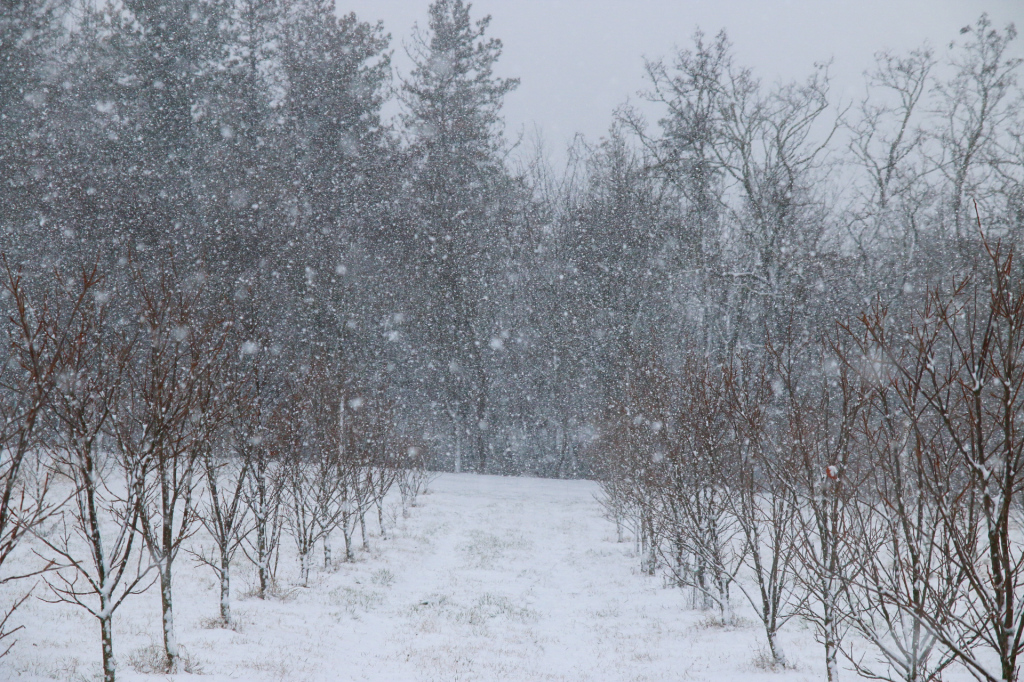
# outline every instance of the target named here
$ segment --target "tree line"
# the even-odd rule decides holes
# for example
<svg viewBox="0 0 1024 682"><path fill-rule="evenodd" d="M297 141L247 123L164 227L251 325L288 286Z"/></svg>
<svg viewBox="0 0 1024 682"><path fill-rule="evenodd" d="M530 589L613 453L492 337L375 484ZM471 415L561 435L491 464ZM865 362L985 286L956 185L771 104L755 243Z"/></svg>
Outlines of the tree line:
<svg viewBox="0 0 1024 682"><path fill-rule="evenodd" d="M810 623L823 650L828 680L837 680L840 659L865 678L909 682L938 679L955 662L979 680L1018 680L1024 637L1024 548L1019 537L1024 483L1024 363L1024 275L1011 245L985 241L984 265L973 275L930 290L913 314L896 314L878 297L865 311L813 339L785 333L768 337L762 350L711 358L693 353L677 367L667 367L654 356L635 356L621 396L609 407L598 444L604 507L618 526L633 529L644 574L655 575L661 568L670 582L691 592L695 605L731 618L735 598L748 602L762 623L771 666L790 664L778 642L779 630L794 617Z"/></svg>
<svg viewBox="0 0 1024 682"><path fill-rule="evenodd" d="M626 357L649 345L669 359L688 343L713 351L760 348L765 334L791 324L817 330L877 293L893 306L912 305L937 278L970 272L979 249L971 214L976 201L991 234L1019 240L1022 221L1022 143L1014 27L998 28L984 15L944 51L924 46L906 54L880 53L859 101L838 101L830 91L829 66L817 64L805 80L767 84L735 60L727 35L695 34L690 47L646 66L645 98L657 121L626 105L613 113L607 137L573 142L563 168L552 168L541 141L505 132L500 106L519 81L496 75L502 45L462 0L437 0L407 42L412 68L394 78L391 34L323 0L132 0L112 4L11 0L0 17L0 173L2 250L27 275L100 260L109 269L135 254L137 263L173 250L180 269L229 297L258 299L262 331L273 345L301 348L308 360L346 365L346 375L388 392L400 429L420 430L442 468L558 476L587 476L586 448L608 400L619 391Z"/></svg>
<svg viewBox="0 0 1024 682"><path fill-rule="evenodd" d="M381 537L387 537L384 501L393 487L399 491L404 516L429 480L423 448L394 431L392 403L383 391L346 388L342 368L313 363L292 368L256 336L253 306L215 300L205 282L183 279L171 264L154 274L132 266L120 280L94 267L54 273L49 289L36 292L26 277L6 263L1 290L13 311L3 326L7 359L0 373L0 446L4 455L0 476L0 580L7 582L40 575L47 589L39 598L81 607L99 621L105 680L116 678L112 624L115 612L129 596L159 585L165 671L179 670L179 652L174 627L173 569L182 553L213 570L220 584L219 625L231 626L231 575L239 550L257 567L257 598L274 594L282 535L293 538L300 565L300 585L307 586L315 546L322 546L324 568L332 566L332 534L342 534L344 562L353 560L357 541L368 550L367 516L376 517ZM22 575L6 568L27 536L34 537L38 566ZM0 624L0 642L20 629L7 624L23 599L8 607ZM204 530L202 542L186 542Z"/></svg>

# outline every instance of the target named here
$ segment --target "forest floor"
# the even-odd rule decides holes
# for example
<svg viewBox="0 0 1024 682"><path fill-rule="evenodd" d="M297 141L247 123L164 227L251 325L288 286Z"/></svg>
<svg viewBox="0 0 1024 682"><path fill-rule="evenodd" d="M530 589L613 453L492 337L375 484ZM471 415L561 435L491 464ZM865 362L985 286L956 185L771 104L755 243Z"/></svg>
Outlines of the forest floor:
<svg viewBox="0 0 1024 682"><path fill-rule="evenodd" d="M445 474L433 481L407 519L397 518L392 539L380 539L374 519L369 551L357 551L356 561L323 568L322 552L308 588L293 587L299 573L293 543L285 536L279 573L282 595L265 601L249 596L255 576L242 558L234 584L235 629L213 627L219 596L214 574L184 554L177 560L174 586L178 635L192 670L209 680L277 681L352 680L451 682L485 681L772 680L782 682L822 679L821 653L809 628L792 620L780 641L795 668L777 673L757 666L764 656L763 635L750 608L737 595L735 624L723 628L709 613L691 609L688 593L665 586L663 578L642 576L632 543L616 543L615 526L602 517L594 482ZM81 609L30 598L14 617L25 626L12 652L0 662L0 680L98 680L100 669L98 624ZM156 588L128 600L115 616L115 652L120 680L200 679L188 673L172 677L139 673L160 649L159 602ZM4 605L22 586L0 592ZM341 554L339 533L334 542L336 556ZM45 595L45 586L38 585L34 594Z"/></svg>

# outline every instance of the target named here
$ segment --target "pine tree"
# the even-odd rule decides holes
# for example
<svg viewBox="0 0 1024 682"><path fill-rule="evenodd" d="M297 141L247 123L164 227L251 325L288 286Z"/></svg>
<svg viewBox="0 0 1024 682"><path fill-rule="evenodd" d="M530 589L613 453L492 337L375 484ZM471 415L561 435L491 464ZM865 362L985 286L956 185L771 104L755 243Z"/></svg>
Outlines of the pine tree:
<svg viewBox="0 0 1024 682"><path fill-rule="evenodd" d="M484 354L488 332L484 293L497 261L492 233L501 204L501 188L508 178L502 160L505 148L500 111L504 97L518 85L518 79L497 78L492 71L503 49L500 40L484 37L490 16L474 23L470 21L470 5L458 0L438 0L430 6L429 31L416 33L410 53L416 66L403 84L404 124L411 139L414 207L419 245L435 291L432 309L426 312L424 322L432 329L437 355L435 364L443 375L448 411L455 425L457 449L462 436L470 436L476 470L483 472L487 466L488 379Z"/></svg>
<svg viewBox="0 0 1024 682"><path fill-rule="evenodd" d="M361 22L354 13L338 17L330 0L304 0L289 5L283 32L280 67L285 90L280 109L287 148L282 158L287 174L285 205L291 222L281 252L282 268L296 303L290 312L300 333L301 364L317 359L347 391L349 375L380 359L381 334L371 325L386 316L374 299L378 269L368 264L367 237L383 223L392 197L393 165L398 148L390 127L383 122L381 111L390 89L390 37L379 23Z"/></svg>
<svg viewBox="0 0 1024 682"><path fill-rule="evenodd" d="M139 246L188 252L201 244L201 206L211 189L202 175L203 157L198 128L207 114L213 81L222 70L227 52L221 29L229 20L230 4L225 0L199 1L128 0L106 6L107 34L97 47L111 55L100 78L108 90L104 106L116 112L122 129L112 153L120 192L124 196L123 211L117 218L125 222L132 242Z"/></svg>
<svg viewBox="0 0 1024 682"><path fill-rule="evenodd" d="M287 91L283 108L293 152L290 163L299 195L300 223L314 231L330 233L360 228L380 201L381 176L393 151L389 128L382 122L381 111L390 81L389 35L385 34L382 25L359 21L354 12L338 18L331 0L306 0L291 5L284 35L281 64Z"/></svg>
<svg viewBox="0 0 1024 682"><path fill-rule="evenodd" d="M218 38L222 45L221 67L212 79L198 128L204 155L205 186L203 252L228 286L242 277L249 277L262 260L269 258L280 240L280 188L285 178L281 161L285 146L273 102L280 78L275 67L280 58L280 40L283 8L279 0L235 0L230 9L230 20L218 27Z"/></svg>
<svg viewBox="0 0 1024 682"><path fill-rule="evenodd" d="M25 245L32 248L31 234L37 233L29 224L38 220L37 211L40 198L45 191L47 176L52 170L41 139L41 134L56 88L52 75L62 33L60 5L46 0L0 0L0 233L10 249L16 236L27 237Z"/></svg>

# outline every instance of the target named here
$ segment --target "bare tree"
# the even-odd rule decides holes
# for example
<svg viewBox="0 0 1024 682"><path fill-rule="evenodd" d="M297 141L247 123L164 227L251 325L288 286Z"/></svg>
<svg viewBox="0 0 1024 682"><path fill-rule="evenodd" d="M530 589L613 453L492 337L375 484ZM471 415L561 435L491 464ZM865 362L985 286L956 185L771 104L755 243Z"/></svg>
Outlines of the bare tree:
<svg viewBox="0 0 1024 682"><path fill-rule="evenodd" d="M85 269L68 284L60 283L59 296L67 306L63 315L51 308L41 311L48 343L60 348L61 375L52 390L48 411L54 423L56 456L50 470L67 479L72 488L71 504L62 507L57 531L38 536L60 564L54 576L46 579L55 601L78 605L99 620L105 682L115 682L116 668L113 645L113 615L127 597L149 587L145 580L151 566L137 549L138 489L134 478L139 472L117 452L104 449L122 398L123 384L136 348L133 332L110 323L110 293L103 289L105 281L95 268Z"/></svg>
<svg viewBox="0 0 1024 682"><path fill-rule="evenodd" d="M383 508L384 498L399 478L404 478L403 486L416 480L417 496L427 483L422 448L407 446L404 455L394 451L402 446L396 434L394 402L388 395L387 383L365 390L345 400L344 414L345 432L343 436L344 448L343 464L350 473L351 493L351 508L358 516L363 550L369 550L366 515L375 508L382 537L386 537ZM409 474L401 474L403 464L410 465ZM408 447L414 447L415 453L409 454Z"/></svg>
<svg viewBox="0 0 1024 682"><path fill-rule="evenodd" d="M629 493L627 485L627 472L622 459L611 456L607 449L599 446L590 453L592 464L597 472L601 493L596 496L598 502L604 510L605 517L615 524L617 542L625 542L626 538L624 532L631 519L633 512L629 503Z"/></svg>
<svg viewBox="0 0 1024 682"><path fill-rule="evenodd" d="M656 522L659 489L662 484L661 464L666 456L665 428L669 417L667 404L669 388L664 369L654 356L642 359L634 353L629 360L629 368L620 393L611 396L602 421L602 432L598 445L598 469L606 505L613 515L621 514L634 525L634 538L640 558L641 572L652 577L657 572L659 548L665 528ZM681 568L685 549L682 537L673 556Z"/></svg>
<svg viewBox="0 0 1024 682"><path fill-rule="evenodd" d="M722 105L722 122L728 144L721 148L721 163L742 198L732 215L742 238L743 251L753 256L748 267L737 262L730 274L741 281L740 299L759 299L758 307L771 329L784 328L792 305L807 305L810 301L799 299L801 279L811 273L804 265L826 245L828 207L816 181L825 163L827 148L839 126L840 116L830 114L828 65L818 65L814 73L803 82L780 85L764 95L750 73L741 71L731 73ZM753 312L740 309L741 316Z"/></svg>
<svg viewBox="0 0 1024 682"><path fill-rule="evenodd" d="M626 107L619 116L631 131L637 135L651 159L649 171L666 182L681 198L683 229L675 233L682 243L683 268L691 279L689 295L701 299L697 323L702 341L708 348L722 348L735 333L729 326L734 320L729 307L735 290L726 276L724 219L726 175L715 150L728 144L720 116L726 79L733 69L732 48L724 30L710 40L698 29L693 36L693 50L679 50L669 67L664 61L648 61L645 65L651 91L644 94L646 99L665 108L668 114L658 122L662 133L656 138L647 133L644 117Z"/></svg>
<svg viewBox="0 0 1024 682"><path fill-rule="evenodd" d="M901 292L913 270L913 259L918 255L920 234L929 204L929 189L925 180L927 169L922 155L927 137L922 126L929 80L935 61L931 50L922 47L904 56L883 52L876 55L876 68L868 77L869 92L858 106L856 118L848 126L852 135L849 145L855 164L862 168L866 176L863 185L855 183L855 195L848 232L867 268L897 274L898 281L892 281L894 291Z"/></svg>
<svg viewBox="0 0 1024 682"><path fill-rule="evenodd" d="M150 282L140 270L134 276L141 326L140 352L129 373L128 388L117 422L117 441L122 452L137 473L135 477L141 534L158 572L161 594L162 626L167 671L177 671L178 652L173 615L172 568L184 541L200 527L196 495L202 476L201 458L228 411L220 391L226 362L227 342L230 325L204 308L203 288L198 282L184 281L173 266L162 268Z"/></svg>
<svg viewBox="0 0 1024 682"><path fill-rule="evenodd" d="M299 554L299 583L304 586L309 584L309 567L310 555L319 533L318 514L309 468L303 458L303 444L302 423L298 413L302 410L303 402L302 396L297 387L293 387L292 395L275 409L272 422L273 449L281 459L282 503L284 510L284 521L292 535Z"/></svg>
<svg viewBox="0 0 1024 682"><path fill-rule="evenodd" d="M777 461L775 477L786 494L795 495L799 510L794 528L799 568L796 574L808 597L801 611L804 618L814 624L817 638L824 648L827 679L832 682L839 678L838 659L843 632L841 601L844 589L857 565L844 553L849 520L848 510L863 479L862 464L855 456L853 433L856 420L866 401L866 383L835 358L844 351L842 346L826 338L808 353L802 352L795 341L787 338L782 342L772 342L769 349L783 396L783 424L776 450L789 449L792 454Z"/></svg>
<svg viewBox="0 0 1024 682"><path fill-rule="evenodd" d="M423 446L411 441L399 441L398 445L396 481L399 489L402 507L403 517L408 517L410 508L416 506L416 501L419 495L425 491L430 482L436 475L427 468L427 457Z"/></svg>
<svg viewBox="0 0 1024 682"><path fill-rule="evenodd" d="M869 336L906 385L905 412L913 416L912 426L927 446L920 453L923 485L950 549L947 559L962 574L963 590L961 598L944 601L941 595L930 598L926 608L907 600L898 605L924 622L930 633L978 678L989 681L1019 679L1019 656L1024 647L1024 612L1019 597L1024 588L1024 548L1019 539L1019 497L1024 489L1024 440L1020 428L1020 415L1024 413L1024 292L1020 269L1014 262L1012 248L983 240L989 267L973 279L961 282L949 295L934 291L907 336L892 333L877 317L866 319ZM921 406L914 412L912 398Z"/></svg>
<svg viewBox="0 0 1024 682"><path fill-rule="evenodd" d="M307 463L302 456L300 448L289 453L282 465L283 491L283 499L285 510L285 523L295 541L300 563L300 585L308 587L311 557L316 541L322 537L323 527L320 521L320 509L312 463Z"/></svg>
<svg viewBox="0 0 1024 682"><path fill-rule="evenodd" d="M693 566L670 563L678 584L692 587L702 608L716 607L724 620L730 607L729 594L737 572L742 564L745 544L737 541L740 530L728 504L731 472L727 472L729 432L727 401L722 373L707 358L690 357L684 358L678 381L673 382L674 391L666 397L672 401L664 427L655 426L655 432L665 431L666 449L658 498L656 523L662 526L661 537L674 538L675 554L684 551L692 557Z"/></svg>
<svg viewBox="0 0 1024 682"><path fill-rule="evenodd" d="M398 458L393 449L398 445L394 430L395 411L393 402L387 395L387 386L379 388L372 402L372 409L368 410L363 431L363 446L365 450L365 465L364 472L366 488L369 492L372 504L376 509L380 534L382 539L388 539L384 516L384 501L398 477Z"/></svg>
<svg viewBox="0 0 1024 682"><path fill-rule="evenodd" d="M199 511L200 521L213 540L215 552L208 552L202 548L190 552L198 562L211 568L217 576L220 587L220 622L227 627L231 625L230 589L231 563L248 530L247 508L244 504L244 488L252 461L241 457L234 452L216 452L211 448L202 454L202 469L207 491L205 503Z"/></svg>
<svg viewBox="0 0 1024 682"><path fill-rule="evenodd" d="M316 459L317 473L317 492L320 508L320 520L326 567L331 563L331 533L338 528L342 530L346 563L354 560L352 536L356 521L362 517L366 494L362 486L361 453L356 441L356 432L353 422L363 403L362 397L350 396L348 384L343 377L329 375L329 370L320 364L317 369L319 374L310 385L310 390L316 392L319 410L312 418L318 452Z"/></svg>
<svg viewBox="0 0 1024 682"><path fill-rule="evenodd" d="M963 574L949 558L954 549L926 484L922 461L944 445L935 421L922 419L923 402L919 379L926 366L918 359L912 371L917 380L909 380L894 369L872 338L874 334L884 337L891 332L884 307L877 303L872 312L861 317L863 325L842 327L855 346L838 359L867 380L870 401L859 414L854 431L856 449L864 459L867 477L856 502L848 507L847 555L857 557L860 569L844 587L843 613L847 622L876 650L875 661L845 645L842 651L858 673L868 678L913 682L938 679L954 659L919 613L947 614L956 609L956 602L963 599ZM905 366L912 356L901 350L900 364ZM953 455L947 451L940 456L948 461ZM964 639L957 645L970 647Z"/></svg>
<svg viewBox="0 0 1024 682"><path fill-rule="evenodd" d="M281 498L284 479L281 473L281 461L273 447L271 437L258 435L249 454L250 463L243 491L244 502L252 518L252 532L243 536L242 552L257 567L258 579L257 596L264 600L275 583L278 552L283 519L281 515Z"/></svg>
<svg viewBox="0 0 1024 682"><path fill-rule="evenodd" d="M693 50L679 50L670 65L662 61L647 62L648 79L652 87L645 98L663 107L666 115L659 120L661 136L649 135L643 117L628 108L622 118L652 156L649 170L664 181L680 201L682 229L672 235L683 244L685 286L699 303L693 316L708 348L750 347L767 325L770 332L785 326L790 305L809 303L799 295L813 274L806 266L827 244L830 207L819 176L828 163L828 150L840 126L841 114L831 114L829 65L818 65L806 80L764 87L752 70L735 65L730 43L724 31L711 40L698 30L693 37Z"/></svg>
<svg viewBox="0 0 1024 682"><path fill-rule="evenodd" d="M59 305L47 296L30 297L27 285L21 273L12 268L3 256L3 279L0 290L7 308L4 312L0 352L0 570L27 534L53 514L60 505L49 497L52 477L48 472L35 480L27 475L34 457L43 456L35 451L40 442L42 420L57 378L61 374L64 348L69 342L68 329L53 335L47 325L51 317L58 314ZM0 617L0 645L21 627L8 629L8 621L27 595L10 606ZM22 574L0 573L0 584L36 575L52 567L48 566ZM0 658L10 651L11 642L0 653Z"/></svg>
<svg viewBox="0 0 1024 682"><path fill-rule="evenodd" d="M253 438L249 428L251 422L246 413L255 403L254 386L245 373L251 368L236 362L225 380L226 395L221 397L230 405L225 432L216 440L201 449L201 463L207 491L204 505L200 510L200 521L213 540L216 552L208 553L202 549L190 552L199 562L210 567L217 575L220 585L220 620L224 626L231 626L230 587L231 565L234 556L250 529L245 498L245 487L249 477L249 470L256 458L252 456ZM232 344L232 349L242 350L241 345Z"/></svg>
<svg viewBox="0 0 1024 682"><path fill-rule="evenodd" d="M282 452L283 499L286 512L286 523L296 544L300 563L300 584L308 587L312 552L317 542L323 539L326 533L343 523L349 489L346 469L341 463L340 393L336 384L330 380L325 366L314 362L297 381L290 404L280 406L281 416L275 420L275 437Z"/></svg>
<svg viewBox="0 0 1024 682"><path fill-rule="evenodd" d="M946 232L961 250L974 248L969 234L971 229L970 200L979 201L987 210L986 200L990 194L990 175L1001 160L1000 144L1005 141L1004 133L1014 114L1013 92L1018 68L1024 60L1007 56L1008 49L1016 37L1016 30L1011 23L1000 33L985 13L973 25L964 27L960 33L969 37L967 43L950 57L955 74L948 81L940 83L937 89L937 114L942 120L935 135L940 151L934 162L945 178L947 184L944 194L948 202L941 216L947 219Z"/></svg>
<svg viewBox="0 0 1024 682"><path fill-rule="evenodd" d="M728 490L726 504L742 536L744 562L754 579L756 591L737 581L738 588L758 614L764 628L773 664L785 668L789 663L778 642L778 633L785 623L800 611L802 604L794 576L797 548L791 533L799 512L796 497L784 486L776 485L775 473L789 453L788 449L775 449L777 435L771 414L775 403L768 363L751 356L738 358L725 368L723 379L728 402L728 420L733 431L731 439L732 452L724 472L723 484Z"/></svg>
<svg viewBox="0 0 1024 682"><path fill-rule="evenodd" d="M284 414L273 409L275 390L282 388L270 360L270 344L265 335L259 290L252 286L248 289L247 306L239 317L239 333L243 339L240 350L244 364L244 393L249 404L235 414L232 432L237 453L247 464L241 495L251 519L251 533L240 533L242 553L256 566L258 575L257 597L265 599L274 582L282 521L280 511L282 478L280 474L281 444L273 433L274 419Z"/></svg>

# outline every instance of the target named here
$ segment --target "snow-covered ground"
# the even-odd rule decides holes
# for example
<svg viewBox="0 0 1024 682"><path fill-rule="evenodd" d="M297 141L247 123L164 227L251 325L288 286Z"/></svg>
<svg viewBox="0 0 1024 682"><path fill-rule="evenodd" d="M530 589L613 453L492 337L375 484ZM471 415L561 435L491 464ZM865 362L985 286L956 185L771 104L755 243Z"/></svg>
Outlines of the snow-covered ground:
<svg viewBox="0 0 1024 682"><path fill-rule="evenodd" d="M291 539L284 539L280 577L286 589L283 597L265 601L245 596L255 577L242 562L235 581L236 630L209 627L219 602L213 573L180 556L174 585L178 636L195 668L210 680L535 681L552 680L775 680L781 682L822 679L821 655L810 630L793 620L781 640L796 669L773 673L756 667L763 636L752 616L729 629L713 625L706 614L689 609L687 594L663 586L663 579L641 576L630 543L616 543L614 526L602 517L593 482L446 474L437 478L407 520L399 518L392 540L371 536L371 552L360 552L355 563L342 564L315 571L309 588L290 588L299 573ZM15 616L25 626L12 653L0 662L0 679L96 679L100 671L98 624L80 609L30 599ZM115 616L115 644L121 680L155 679L131 668L160 644L158 595L155 588L129 600ZM6 590L0 597L6 603L14 591ZM748 609L737 601L741 617ZM176 679L198 679L184 673Z"/></svg>

